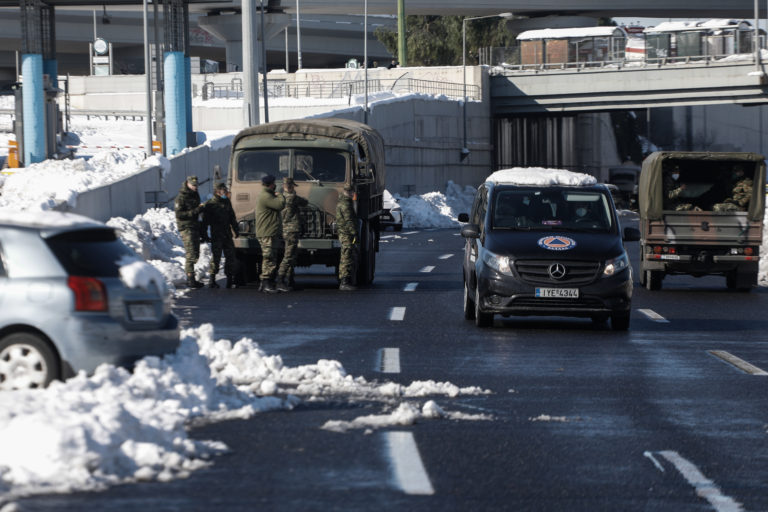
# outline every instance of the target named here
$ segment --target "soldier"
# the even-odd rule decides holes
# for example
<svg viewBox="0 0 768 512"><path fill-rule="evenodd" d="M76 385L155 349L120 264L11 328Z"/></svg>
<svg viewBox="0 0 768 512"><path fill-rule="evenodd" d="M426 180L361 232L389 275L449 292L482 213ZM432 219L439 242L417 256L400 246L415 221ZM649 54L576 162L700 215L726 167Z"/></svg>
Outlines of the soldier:
<svg viewBox="0 0 768 512"><path fill-rule="evenodd" d="M349 185L345 185L343 192L339 197L336 212L336 224L338 233L338 237L341 244L339 268L340 290L345 291L351 291L357 288L351 284L352 273L355 271L355 248L357 232L357 221L352 200L353 188Z"/></svg>
<svg viewBox="0 0 768 512"><path fill-rule="evenodd" d="M209 288L220 288L215 279L219 270L222 252L224 253L225 261L226 288L232 288L234 284L234 278L236 257L232 235L238 237L239 233L235 214L228 196L228 190L226 184L218 183L215 188L214 198L205 203L203 211L203 236L205 236L210 225L210 235L212 254L212 258L210 266L210 275Z"/></svg>
<svg viewBox="0 0 768 512"><path fill-rule="evenodd" d="M281 213L282 219L282 228L284 244L284 254L278 270L277 284L276 289L282 292L287 292L293 289L291 284L294 267L296 263L298 248L298 239L300 232L300 223L299 208L307 204L306 200L298 196L295 191L295 181L291 178L285 178L283 181L283 195L285 199L285 206Z"/></svg>
<svg viewBox="0 0 768 512"><path fill-rule="evenodd" d="M200 227L199 216L203 208L198 191L198 180L196 176L188 176L182 185L175 200L174 210L178 229L181 235L185 249L185 270L187 277L188 288L199 288L204 285L196 280L194 267L199 257L200 235Z"/></svg>
<svg viewBox="0 0 768 512"><path fill-rule="evenodd" d="M262 271L260 277L260 290L266 293L275 293L274 275L276 268L275 241L279 234L281 226L280 213L286 203L283 195L275 196L275 176L266 174L262 179L262 190L259 196L255 213L255 223L256 235L260 245L262 254Z"/></svg>

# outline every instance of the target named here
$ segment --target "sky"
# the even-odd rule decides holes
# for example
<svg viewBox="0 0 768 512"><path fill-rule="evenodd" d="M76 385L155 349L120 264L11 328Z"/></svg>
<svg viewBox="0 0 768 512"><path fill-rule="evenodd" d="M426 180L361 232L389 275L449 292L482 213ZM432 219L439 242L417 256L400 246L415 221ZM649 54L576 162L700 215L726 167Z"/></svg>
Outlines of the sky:
<svg viewBox="0 0 768 512"><path fill-rule="evenodd" d="M215 440L192 440L186 428L191 420L218 421L250 417L272 410L290 410L303 400L317 400L332 395L333 399L370 400L379 404L379 412L348 421L330 420L320 428L347 435L358 435L391 425L409 425L425 421L493 421L492 416L467 414L453 409L452 398L495 392L472 386L461 388L449 382L416 381L406 385L387 381L374 382L348 374L339 360L323 360L297 367L286 366L279 354L268 354L259 345L259 338L219 339L214 325L204 324L181 331L179 351L164 358L149 357L140 361L133 372L103 364L92 376L81 374L65 382L55 382L45 390L0 392L0 512L19 510L15 500L31 494L85 490L97 491L120 483L175 480L216 462L216 456L237 448ZM140 149L95 149L141 139L146 125L137 121L106 121L82 119L72 124L83 145L90 146L86 157L65 161L47 161L0 177L0 216L23 211L33 215L48 210L55 198L73 201L82 190L138 172L149 164L164 164L156 159L146 162ZM184 281L184 251L171 209L153 209L131 219L113 218L107 223L119 230L121 239L150 265L127 262L121 274L128 286L146 286L150 280L163 279L178 299L187 291L174 287ZM447 189L399 199L404 215L404 226L411 229L456 228L458 213L470 211L474 189L449 183ZM551 178L581 181L592 177L563 171L522 169L502 172L502 179L514 175L530 184L551 182ZM211 249L204 244L196 268L199 277L207 273ZM768 258L761 262L761 283L768 286ZM380 243L395 243L407 234L387 233ZM768 252L768 233L762 250ZM546 421L543 415L530 421Z"/></svg>

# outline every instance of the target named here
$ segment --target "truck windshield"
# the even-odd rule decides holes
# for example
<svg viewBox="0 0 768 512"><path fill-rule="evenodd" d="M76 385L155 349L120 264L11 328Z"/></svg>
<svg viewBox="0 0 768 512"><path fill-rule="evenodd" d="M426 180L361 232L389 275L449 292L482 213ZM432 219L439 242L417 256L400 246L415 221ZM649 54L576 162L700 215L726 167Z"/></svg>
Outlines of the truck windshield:
<svg viewBox="0 0 768 512"><path fill-rule="evenodd" d="M596 190L587 190L583 191L563 188L532 189L518 189L500 190L496 193L493 203L492 229L511 229L606 232L612 231L613 223L610 202L605 194Z"/></svg>
<svg viewBox="0 0 768 512"><path fill-rule="evenodd" d="M242 151L237 158L237 176L239 182L260 181L262 177L268 174L275 176L278 181L291 176L297 181L317 181L341 183L345 181L347 164L347 157L344 152L333 149L322 148L300 149L287 149L261 149Z"/></svg>
<svg viewBox="0 0 768 512"><path fill-rule="evenodd" d="M295 164L293 178L297 181L311 181L334 182L340 183L345 181L347 159L344 153L337 150L318 148L316 149L296 149L294 158Z"/></svg>

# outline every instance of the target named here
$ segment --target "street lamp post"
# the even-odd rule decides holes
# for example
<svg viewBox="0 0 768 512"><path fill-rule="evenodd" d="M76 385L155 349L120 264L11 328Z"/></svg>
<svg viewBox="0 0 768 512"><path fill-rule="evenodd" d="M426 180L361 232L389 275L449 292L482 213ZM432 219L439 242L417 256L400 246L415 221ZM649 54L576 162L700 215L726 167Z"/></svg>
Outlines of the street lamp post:
<svg viewBox="0 0 768 512"><path fill-rule="evenodd" d="M300 7L299 0L296 0L296 18L297 40L297 67L299 70L302 69L301 40L300 37Z"/></svg>
<svg viewBox="0 0 768 512"><path fill-rule="evenodd" d="M364 120L364 123L368 124L368 114L369 116L368 107L368 51L367 47L368 41L367 25L368 9L368 4L367 0L364 0L364 73L365 95Z"/></svg>
<svg viewBox="0 0 768 512"><path fill-rule="evenodd" d="M462 56L463 78L463 145L461 151L461 159L463 160L470 152L467 146L467 103L468 99L467 94L466 63L466 31L467 21L472 21L481 19L494 18L498 17L507 19L512 17L513 13L509 12L500 13L500 14L475 17L470 17L462 19Z"/></svg>

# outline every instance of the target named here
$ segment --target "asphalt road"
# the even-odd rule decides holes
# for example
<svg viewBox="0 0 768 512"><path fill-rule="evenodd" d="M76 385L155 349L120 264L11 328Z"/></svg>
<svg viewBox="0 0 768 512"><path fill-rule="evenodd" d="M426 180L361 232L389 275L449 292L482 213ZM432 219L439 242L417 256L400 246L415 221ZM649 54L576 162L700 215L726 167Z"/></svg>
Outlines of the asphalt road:
<svg viewBox="0 0 768 512"><path fill-rule="evenodd" d="M294 410L259 414L250 419L217 423L193 429L194 438L223 440L233 451L183 481L117 486L104 492L33 497L18 502L20 510L188 511L193 510L349 510L702 511L768 511L768 376L750 374L723 359L728 354L768 371L767 289L743 293L726 291L724 278L669 277L659 292L635 288L631 330L619 333L585 319L553 318L497 318L492 329L478 329L462 318L461 261L463 242L455 230L385 233L374 286L351 293L338 292L332 275L298 275L299 292L267 296L252 287L233 290L198 290L178 302L176 310L186 325L215 324L217 338L253 337L268 353L279 353L288 367L332 358L341 362L349 374L373 380L403 383L430 379L492 390L492 394L434 399L446 410L493 417L480 421L437 419L423 420L414 425L338 433L319 429L328 419L345 420L386 411L387 403L334 397L304 403ZM382 373L381 350L399 348L400 373ZM401 321L391 319L392 308L405 308ZM628 246L636 257L637 243Z"/></svg>

